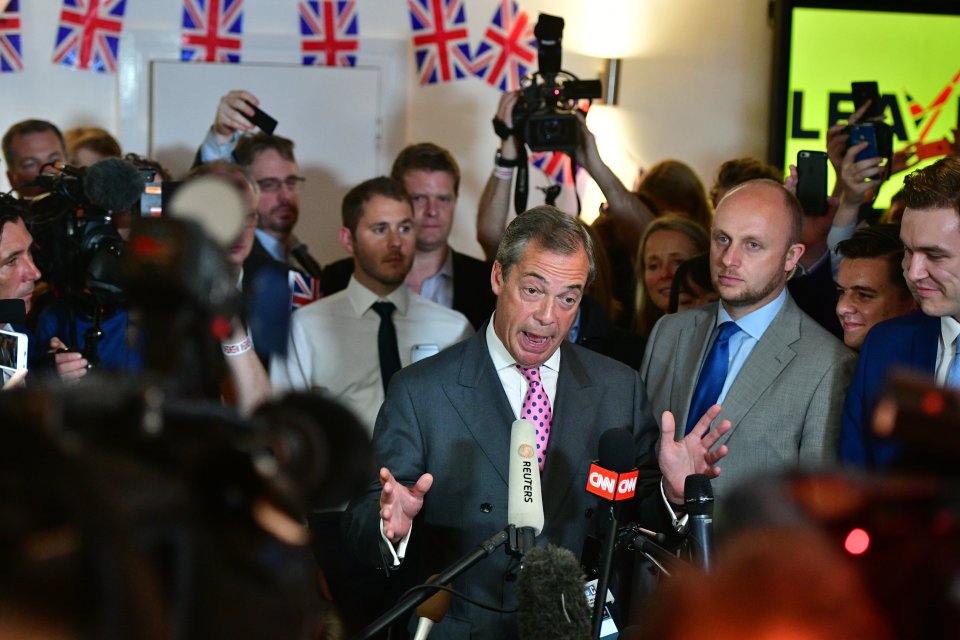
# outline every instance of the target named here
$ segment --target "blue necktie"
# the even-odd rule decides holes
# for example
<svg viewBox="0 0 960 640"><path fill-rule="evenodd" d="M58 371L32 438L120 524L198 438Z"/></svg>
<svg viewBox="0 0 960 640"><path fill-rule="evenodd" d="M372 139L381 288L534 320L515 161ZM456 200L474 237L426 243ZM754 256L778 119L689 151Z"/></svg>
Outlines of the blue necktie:
<svg viewBox="0 0 960 640"><path fill-rule="evenodd" d="M953 341L953 347L954 355L946 378L945 386L949 388L960 389L960 335Z"/></svg>
<svg viewBox="0 0 960 640"><path fill-rule="evenodd" d="M727 321L720 324L717 337L704 362L693 396L686 426L685 435L690 433L698 421L717 400L723 387L729 368L729 339L740 330L737 324L731 321Z"/></svg>

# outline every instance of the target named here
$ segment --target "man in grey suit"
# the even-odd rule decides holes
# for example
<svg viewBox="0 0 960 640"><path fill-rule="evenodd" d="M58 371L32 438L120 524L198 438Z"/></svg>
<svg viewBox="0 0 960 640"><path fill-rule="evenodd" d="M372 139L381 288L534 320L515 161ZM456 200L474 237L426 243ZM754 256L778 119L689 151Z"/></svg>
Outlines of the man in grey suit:
<svg viewBox="0 0 960 640"><path fill-rule="evenodd" d="M733 426L719 441L730 445L730 455L724 460L724 473L712 483L719 498L757 473L834 462L836 455L842 404L855 362L855 354L798 308L785 286L805 248L799 241L803 214L797 199L779 183L769 180L752 180L730 191L717 207L711 233L711 276L721 301L682 313L665 316L657 323L650 338L641 371L654 414L668 407L678 408L677 423L684 426L703 404L722 404L720 418L729 420Z"/></svg>
<svg viewBox="0 0 960 640"><path fill-rule="evenodd" d="M712 447L730 425L725 422L703 437L720 408L708 411L688 438L673 440L673 414L665 413L662 430L666 446L656 447L660 433L648 407L645 393L634 369L565 341L584 291L595 273L590 236L579 222L552 207L537 207L517 217L504 233L490 279L498 300L494 315L475 336L431 358L401 370L392 380L374 432L374 444L382 468L369 493L353 502L345 513L344 532L357 552L391 570L404 557L418 565L421 579L446 567L507 525L509 448L511 425L538 395L546 394L546 410L553 418L545 421L542 478L545 524L536 544L554 543L580 554L585 536L593 531L597 500L585 492L590 460L596 458L601 434L611 428L627 428L635 440L640 480L636 493L649 495L647 510L665 520L658 487L663 470L663 492L669 500L680 501L688 473L720 473L716 465L727 449ZM516 607L515 579L520 568L519 561L500 550L466 572L453 586L482 604L509 610ZM438 633L445 638L516 638L515 615L491 612L455 597Z"/></svg>

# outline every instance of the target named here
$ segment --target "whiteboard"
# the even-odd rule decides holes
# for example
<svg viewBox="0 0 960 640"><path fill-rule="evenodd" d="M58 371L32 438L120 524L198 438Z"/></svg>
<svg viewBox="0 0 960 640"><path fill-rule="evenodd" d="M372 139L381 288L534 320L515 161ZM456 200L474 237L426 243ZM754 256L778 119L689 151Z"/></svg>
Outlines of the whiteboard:
<svg viewBox="0 0 960 640"><path fill-rule="evenodd" d="M340 204L345 193L355 185L378 174L377 168L384 165L379 142L380 69L372 67L312 67L284 64L205 64L155 60L150 62L150 82L148 155L160 161L178 178L189 170L197 149L213 121L220 97L232 89L244 89L257 96L262 109L279 121L274 133L293 139L300 173L307 178L301 196L299 221L295 232L322 265L346 255L337 240L340 223Z"/></svg>

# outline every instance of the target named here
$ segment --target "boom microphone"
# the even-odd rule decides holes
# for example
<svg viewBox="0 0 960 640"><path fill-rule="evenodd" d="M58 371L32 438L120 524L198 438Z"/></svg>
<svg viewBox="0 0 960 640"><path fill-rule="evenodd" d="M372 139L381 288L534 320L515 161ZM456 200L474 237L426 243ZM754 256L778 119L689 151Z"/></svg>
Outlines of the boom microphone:
<svg viewBox="0 0 960 640"><path fill-rule="evenodd" d="M535 427L529 420L521 419L513 423L511 430L508 495L508 523L516 533L517 540L511 532L511 546L515 552L523 553L533 547L533 538L541 533L544 523L544 518L539 470L536 457L535 438Z"/></svg>
<svg viewBox="0 0 960 640"><path fill-rule="evenodd" d="M689 518L689 538L692 557L696 563L703 567L705 571L710 571L712 565L713 545L713 513L714 497L710 480L705 474L691 474L685 478L684 494L686 507Z"/></svg>
<svg viewBox="0 0 960 640"><path fill-rule="evenodd" d="M90 201L97 206L109 212L116 212L128 210L135 203L139 200L145 184L144 178L140 171L129 162L118 158L107 158L97 162L87 169L83 178L84 189Z"/></svg>
<svg viewBox="0 0 960 640"><path fill-rule="evenodd" d="M529 640L585 640L590 637L589 610L584 593L584 578L578 561L568 549L551 545L533 548L524 556L522 569L517 580L517 596L518 600L517 617L519 637Z"/></svg>
<svg viewBox="0 0 960 640"><path fill-rule="evenodd" d="M625 429L616 428L605 431L601 436L599 442L599 457L597 462L591 466L587 484L587 491L596 495L601 495L610 501L608 530L604 542L600 563L591 632L591 637L599 639L603 620L603 615L613 556L618 534L618 512L616 501L632 498L635 492L638 473L634 466L636 457L635 442L631 433Z"/></svg>

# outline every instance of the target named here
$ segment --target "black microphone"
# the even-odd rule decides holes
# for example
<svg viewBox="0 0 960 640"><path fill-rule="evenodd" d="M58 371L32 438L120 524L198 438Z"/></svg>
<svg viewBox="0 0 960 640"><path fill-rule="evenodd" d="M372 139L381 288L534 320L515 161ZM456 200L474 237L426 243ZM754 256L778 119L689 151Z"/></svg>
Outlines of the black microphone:
<svg viewBox="0 0 960 640"><path fill-rule="evenodd" d="M598 463L591 466L586 488L588 492L598 494L598 490L606 492L610 501L608 530L604 542L599 569L591 632L591 637L599 639L603 620L603 615L613 556L618 534L618 510L615 502L622 497L632 497L635 491L637 476L634 465L636 457L635 442L632 434L625 429L614 428L606 431L600 436Z"/></svg>
<svg viewBox="0 0 960 640"><path fill-rule="evenodd" d="M139 200L145 184L145 179L138 169L129 162L118 158L107 158L97 162L86 169L83 179L84 189L90 201L95 205L109 212L127 211L131 206Z"/></svg>
<svg viewBox="0 0 960 640"><path fill-rule="evenodd" d="M688 538L694 562L702 566L704 570L710 571L712 566L713 546L713 515L714 497L710 480L705 474L692 474L686 477L684 491L685 503L689 519L689 533Z"/></svg>
<svg viewBox="0 0 960 640"><path fill-rule="evenodd" d="M536 547L525 554L517 581L517 617L519 637L529 640L585 640L590 637L589 609L584 592L584 578L578 561L568 549L551 545Z"/></svg>

